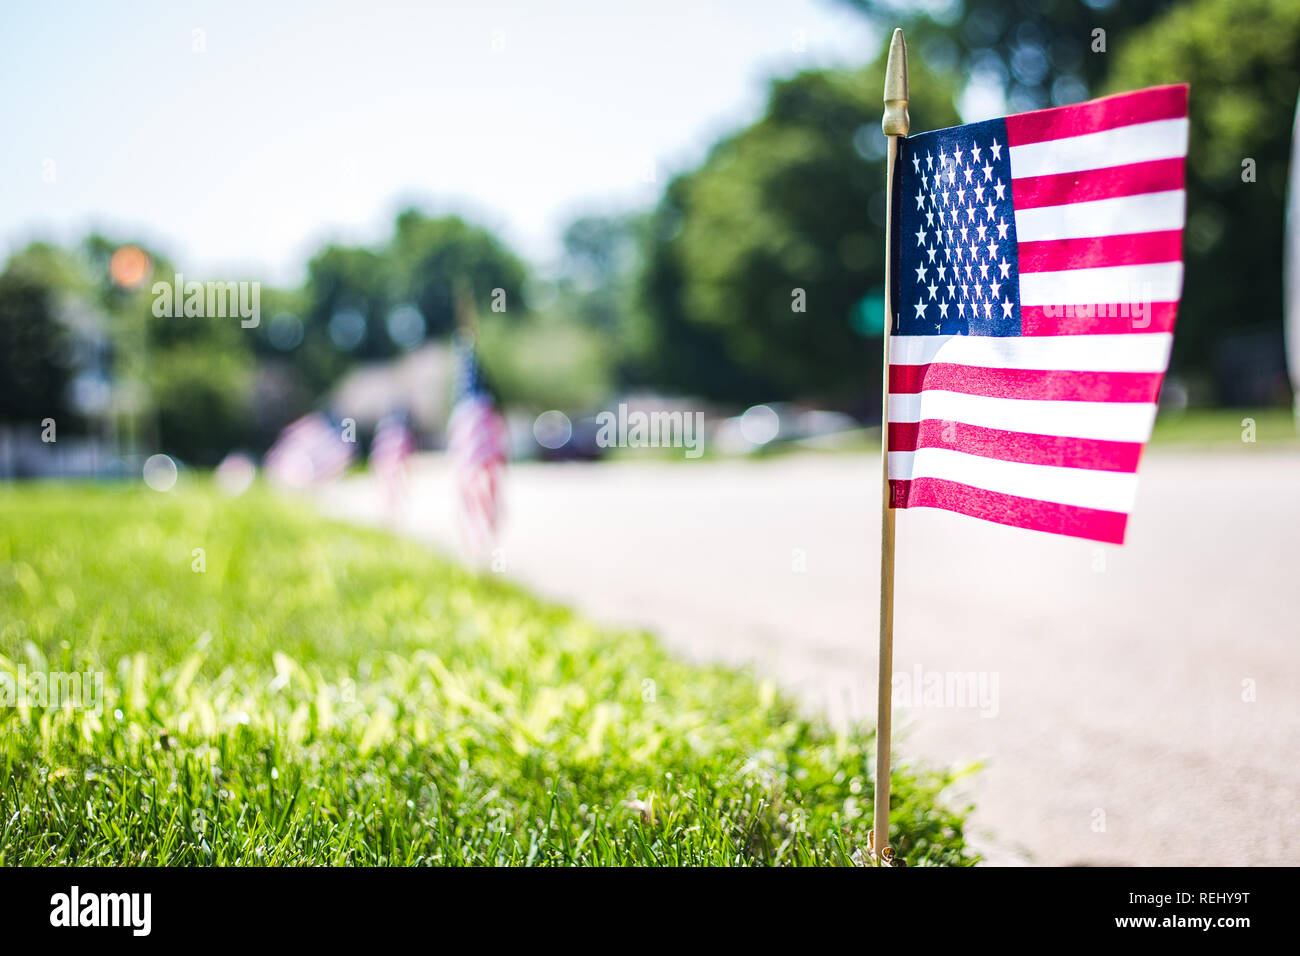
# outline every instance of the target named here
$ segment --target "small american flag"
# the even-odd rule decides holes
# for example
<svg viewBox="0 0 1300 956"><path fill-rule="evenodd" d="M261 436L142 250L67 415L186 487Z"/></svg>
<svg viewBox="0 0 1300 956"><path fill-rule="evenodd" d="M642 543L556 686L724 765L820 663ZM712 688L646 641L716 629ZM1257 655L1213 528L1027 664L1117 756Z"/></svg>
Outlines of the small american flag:
<svg viewBox="0 0 1300 956"><path fill-rule="evenodd" d="M456 341L457 371L455 399L448 423L448 449L452 464L460 507L459 516L462 533L468 548L475 553L484 554L494 545L500 521L502 476L508 456L508 438L506 424L497 410L479 369L472 338L466 335Z"/></svg>
<svg viewBox="0 0 1300 956"><path fill-rule="evenodd" d="M1168 86L923 134L900 140L894 230L898 237L888 391L888 467L893 508L939 507L1001 524L1120 544L1135 497L1138 460L1152 429L1182 284L1181 240L1185 214L1184 163L1188 141L1187 86Z"/></svg>
<svg viewBox="0 0 1300 956"><path fill-rule="evenodd" d="M404 503L407 489L408 460L415 450L415 439L408 422L408 417L404 412L396 411L384 416L377 425L372 439L368 464L372 474L383 487L389 510L396 511Z"/></svg>
<svg viewBox="0 0 1300 956"><path fill-rule="evenodd" d="M343 473L355 456L355 444L344 440L344 433L322 412L312 412L290 423L280 434L265 456L264 466L269 478L288 488L301 489L327 481Z"/></svg>

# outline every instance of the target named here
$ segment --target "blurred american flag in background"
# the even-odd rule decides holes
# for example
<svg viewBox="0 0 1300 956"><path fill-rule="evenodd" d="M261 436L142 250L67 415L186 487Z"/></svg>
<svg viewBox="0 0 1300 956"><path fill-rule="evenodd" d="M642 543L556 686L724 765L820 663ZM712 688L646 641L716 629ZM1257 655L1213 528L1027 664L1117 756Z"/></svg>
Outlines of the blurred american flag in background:
<svg viewBox="0 0 1300 956"><path fill-rule="evenodd" d="M415 450L415 439L408 422L408 417L403 411L394 411L384 416L377 425L372 441L368 463L372 474L383 488L388 506L393 512L404 503L407 488L407 470L408 460Z"/></svg>
<svg viewBox="0 0 1300 956"><path fill-rule="evenodd" d="M501 486L504 467L508 459L508 435L505 421L498 411L484 380L478 364L473 338L462 334L456 341L457 374L454 403L448 420L448 450L454 474L459 506L458 517L464 541L471 553L484 554L494 546L501 517Z"/></svg>
<svg viewBox="0 0 1300 956"><path fill-rule="evenodd" d="M288 488L301 489L335 478L344 472L355 456L355 444L344 440L343 430L322 412L312 412L295 420L285 427L265 456L264 465L267 474L273 481Z"/></svg>

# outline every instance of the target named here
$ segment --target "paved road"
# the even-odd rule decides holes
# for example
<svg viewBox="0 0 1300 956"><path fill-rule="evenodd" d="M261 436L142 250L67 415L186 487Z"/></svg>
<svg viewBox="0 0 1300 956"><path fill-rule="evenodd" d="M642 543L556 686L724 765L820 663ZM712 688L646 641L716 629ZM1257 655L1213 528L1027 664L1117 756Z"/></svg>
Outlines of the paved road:
<svg viewBox="0 0 1300 956"><path fill-rule="evenodd" d="M896 757L946 765L985 761L960 794L976 801L972 832L993 863L1300 864L1300 452L1250 447L1219 455L1154 450L1147 454L1128 546L1116 548L1008 529L937 511L908 511L898 516ZM507 574L600 620L652 629L677 651L699 658L749 664L835 717L874 717L878 463L873 457L805 455L764 461L517 466L510 477L510 523L502 541ZM445 462L422 460L404 530L445 549L456 546ZM355 520L381 523L384 512L374 488L359 478L324 495L325 509Z"/></svg>

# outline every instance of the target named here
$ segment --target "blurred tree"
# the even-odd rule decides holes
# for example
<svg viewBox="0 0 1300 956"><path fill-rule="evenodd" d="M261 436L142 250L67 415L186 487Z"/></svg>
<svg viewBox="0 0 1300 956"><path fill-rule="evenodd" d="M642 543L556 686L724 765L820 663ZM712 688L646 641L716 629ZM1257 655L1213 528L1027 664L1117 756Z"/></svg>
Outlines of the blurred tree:
<svg viewBox="0 0 1300 956"><path fill-rule="evenodd" d="M397 217L394 236L385 252L392 266L396 301L415 304L423 318L428 335L444 335L454 330L457 320L456 295L468 295L478 312L492 311L518 317L527 311L522 292L527 272L522 262L489 231L453 216L434 219L410 208Z"/></svg>
<svg viewBox="0 0 1300 956"><path fill-rule="evenodd" d="M56 418L62 431L79 431L88 415L105 413L114 351L108 312L103 308L102 290L91 275L85 256L39 240L15 252L5 265L3 303L5 330L0 341L5 417L34 424L47 415ZM23 413L11 417L8 410L26 407ZM31 415L42 407L46 411L33 421Z"/></svg>
<svg viewBox="0 0 1300 956"><path fill-rule="evenodd" d="M1012 113L1081 101L1100 87L1111 63L1110 55L1139 27L1176 4L1174 0L938 0L920 5L911 0L844 0L887 30L902 24L907 35L913 69L919 63L939 72L953 72L966 78L967 89L978 91L981 87L999 92ZM1096 30L1103 30L1104 45L1098 49ZM991 114L967 116L972 121L990 118Z"/></svg>
<svg viewBox="0 0 1300 956"><path fill-rule="evenodd" d="M564 252L561 264L561 290L574 298L571 306L579 320L592 327L613 332L619 331L632 307L635 285L648 227L648 216L640 212L620 215L596 215L580 217L567 226L562 237Z"/></svg>
<svg viewBox="0 0 1300 956"><path fill-rule="evenodd" d="M882 62L865 70L808 72L774 84L763 119L715 146L701 168L672 182L658 211L643 292L652 323L648 333L646 373L673 385L713 397L748 401L814 393L827 399L870 395L879 375L879 349L868 347L863 332L878 334L884 319L869 330L857 319L859 305L882 288L885 201L884 138L880 130ZM915 127L926 130L956 123L952 82L916 65L912 71L912 116Z"/></svg>
<svg viewBox="0 0 1300 956"><path fill-rule="evenodd" d="M582 412L602 402L610 393L614 363L610 337L557 310L531 314L523 322L492 313L481 315L479 322L479 356L493 386L504 403L524 407L534 412L555 408Z"/></svg>
<svg viewBox="0 0 1300 956"><path fill-rule="evenodd" d="M578 352L585 358L574 371L576 381L587 383L581 392L591 396L602 384L606 391L632 382L632 358L641 324L639 291L650 220L648 212L638 212L582 216L572 221L563 232L563 252L555 278L549 283L535 282L533 287L542 293L533 295L552 334L563 334L583 344Z"/></svg>
<svg viewBox="0 0 1300 956"><path fill-rule="evenodd" d="M87 268L86 261L74 253L45 241L35 241L11 255L6 264L6 271L36 281L46 288L89 298L99 291Z"/></svg>
<svg viewBox="0 0 1300 956"><path fill-rule="evenodd" d="M386 358L398 352L385 330L385 320L394 300L394 271L391 262L380 253L371 249L330 244L309 260L300 340L293 350L293 363L312 394L324 391L356 360Z"/></svg>
<svg viewBox="0 0 1300 956"><path fill-rule="evenodd" d="M156 314L154 283L174 283L175 267L165 254L137 243L149 258L150 270L137 285L124 285L114 281L110 268L113 255L128 243L94 233L82 242L79 252L88 269L99 305L109 317L114 351L113 369L119 410L134 421L122 423L136 435L144 451L157 449L197 465L215 465L231 448L253 444L250 392L255 368L254 346L256 330L242 328L239 316L187 315L173 303L172 314ZM185 282L206 280L190 275Z"/></svg>
<svg viewBox="0 0 1300 956"><path fill-rule="evenodd" d="M49 414L64 427L90 415L114 422L124 450L163 450L196 463L211 464L249 436L249 384L253 369L249 333L236 319L154 315L152 280L171 281L173 271L169 262L156 251L143 249L152 272L128 287L114 282L108 269L111 257L126 244L94 233L72 250L35 242L11 257L0 280L0 399L4 416L35 422Z"/></svg>
<svg viewBox="0 0 1300 956"><path fill-rule="evenodd" d="M723 330L693 320L687 309L684 292L686 276L679 239L686 208L690 177L682 176L670 182L654 215L639 292L641 308L633 314L628 364L630 378L634 383L676 390L682 393L731 400L758 400L770 393L770 381L764 374L747 369L729 357Z"/></svg>
<svg viewBox="0 0 1300 956"><path fill-rule="evenodd" d="M249 446L253 440L253 422L250 396L255 373L253 360L247 349L220 337L198 339L156 351L151 357L148 373L149 384L156 403L156 418L161 449L194 464L212 466L233 448ZM229 325L239 332L239 323L218 319L214 322Z"/></svg>
<svg viewBox="0 0 1300 956"><path fill-rule="evenodd" d="M1300 4L1293 0L1198 0L1174 10L1117 45L1117 59L1106 84L1111 92L1168 82L1190 82L1190 141L1187 168L1188 216L1184 239L1185 281L1175 341L1174 366L1185 371L1211 369L1226 338L1262 334L1281 369L1282 341L1282 255L1287 176L1300 76ZM1229 400L1241 394L1220 364L1219 398Z"/></svg>
<svg viewBox="0 0 1300 956"><path fill-rule="evenodd" d="M234 446L265 447L283 424L315 403L355 361L387 359L455 326L455 296L464 294L481 314L512 323L524 314L525 265L489 232L455 217L432 219L410 209L399 216L392 239L380 249L327 245L309 261L307 283L295 290L262 289L258 326L244 329L238 316L155 315L153 282L172 282L175 270L164 256L139 244L143 276L127 285L110 277L110 262L126 243L92 233L73 250L36 242L10 257L0 281L0 417L7 422L71 417L78 373L88 372L108 395L101 413L115 420L125 445L167 451L196 464L213 464ZM604 343L589 336L573 348L590 367L576 381L603 382Z"/></svg>
<svg viewBox="0 0 1300 956"><path fill-rule="evenodd" d="M631 323L646 214L642 213L583 216L572 221L563 231L563 253L552 278L530 278L525 289L530 311L522 318L479 308L480 355L504 401L538 411L555 408L581 413L602 402L617 385Z"/></svg>
<svg viewBox="0 0 1300 956"><path fill-rule="evenodd" d="M61 424L72 417L67 392L71 374L70 363L71 335L56 314L54 290L37 276L20 270L7 269L0 277L0 422L38 427L44 417L53 417Z"/></svg>
<svg viewBox="0 0 1300 956"><path fill-rule="evenodd" d="M498 307L514 318L526 312L523 293L526 272L523 263L490 232L456 217L431 218L411 208L398 215L392 238L382 249L329 245L309 261L307 282L298 303L302 314L290 316L300 323L284 334L273 316L265 334L266 342L286 354L310 393L320 395L355 362L388 359L432 336L446 336L456 327L458 295L469 297L466 304L485 314Z"/></svg>

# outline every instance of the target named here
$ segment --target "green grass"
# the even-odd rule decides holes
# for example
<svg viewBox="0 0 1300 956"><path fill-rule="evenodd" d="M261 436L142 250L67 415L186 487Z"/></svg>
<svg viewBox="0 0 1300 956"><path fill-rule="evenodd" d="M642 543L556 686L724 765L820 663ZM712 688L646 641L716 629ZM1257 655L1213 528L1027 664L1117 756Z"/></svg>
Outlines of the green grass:
<svg viewBox="0 0 1300 956"><path fill-rule="evenodd" d="M1290 408L1273 407L1253 409L1227 409L1195 408L1180 412L1162 412L1156 419L1149 444L1163 448L1223 452L1241 450L1247 453L1269 449L1300 450L1300 437ZM876 426L856 429L820 440L775 442L754 451L748 458L755 461L781 458L793 455L878 455L880 448L880 427ZM622 449L611 452L607 461L688 461L679 448L659 449ZM702 460L738 460L741 456L720 455L706 440ZM1253 441L1246 440L1250 437L1248 421L1254 423Z"/></svg>
<svg viewBox="0 0 1300 956"><path fill-rule="evenodd" d="M0 706L0 862L7 864L285 865L530 864L706 865L845 864L864 845L871 818L873 739L868 731L840 733L802 717L780 693L742 673L678 661L646 635L603 630L491 577L478 577L394 537L331 523L260 491L230 503L195 480L170 495L122 487L30 486L0 490L0 672L104 672L104 712L35 706ZM893 779L891 842L913 865L974 863L963 839L963 816L942 800L953 775L901 768ZM193 571L195 548L204 548L205 572Z"/></svg>
<svg viewBox="0 0 1300 956"><path fill-rule="evenodd" d="M1234 447L1249 451L1271 447L1300 447L1300 440L1291 410L1286 408L1266 408L1262 409L1192 409L1178 414L1162 413L1156 420L1151 439L1152 445L1184 445L1213 446L1224 450ZM1243 422L1254 422L1254 442L1247 441L1249 425Z"/></svg>

